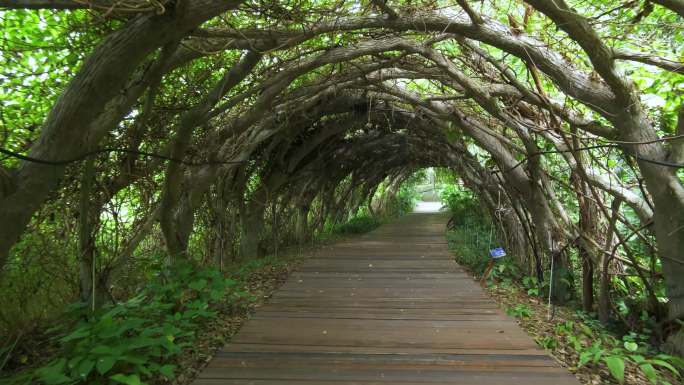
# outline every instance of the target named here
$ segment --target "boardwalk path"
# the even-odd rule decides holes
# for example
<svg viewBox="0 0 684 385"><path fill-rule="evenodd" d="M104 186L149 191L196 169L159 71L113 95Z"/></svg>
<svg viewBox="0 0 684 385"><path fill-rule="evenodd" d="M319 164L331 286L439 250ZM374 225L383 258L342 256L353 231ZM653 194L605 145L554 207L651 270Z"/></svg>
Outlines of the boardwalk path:
<svg viewBox="0 0 684 385"><path fill-rule="evenodd" d="M264 305L202 373L193 385L266 384L280 385L357 384L560 385L579 384L573 376L561 368L526 335L480 288L453 260L448 251L444 235L446 217L442 214L411 214L362 237L324 249L311 259Z"/></svg>

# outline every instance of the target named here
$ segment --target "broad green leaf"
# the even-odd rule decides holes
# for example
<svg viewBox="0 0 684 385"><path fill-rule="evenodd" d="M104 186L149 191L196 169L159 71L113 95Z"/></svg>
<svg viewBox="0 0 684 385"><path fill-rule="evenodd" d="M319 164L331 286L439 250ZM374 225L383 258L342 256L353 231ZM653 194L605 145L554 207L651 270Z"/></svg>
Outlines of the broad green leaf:
<svg viewBox="0 0 684 385"><path fill-rule="evenodd" d="M652 365L648 363L645 363L639 366L639 367L645 376L655 385L657 385L658 381L658 375L655 369Z"/></svg>
<svg viewBox="0 0 684 385"><path fill-rule="evenodd" d="M98 345L92 349L91 352L92 354L105 355L116 355L112 348L110 346L102 345Z"/></svg>
<svg viewBox="0 0 684 385"><path fill-rule="evenodd" d="M103 375L110 371L111 369L117 361L117 358L113 356L106 356L98 359L96 365L97 372Z"/></svg>
<svg viewBox="0 0 684 385"><path fill-rule="evenodd" d="M638 348L638 344L634 343L636 342L626 341L624 344L625 349L631 352L635 352Z"/></svg>
<svg viewBox="0 0 684 385"><path fill-rule="evenodd" d="M116 374L112 376L111 375L110 379L127 385L146 385L146 383L142 382L137 374L126 375L122 374Z"/></svg>
<svg viewBox="0 0 684 385"><path fill-rule="evenodd" d="M595 365L599 362L605 351L602 349L598 349L594 354L593 360L593 364Z"/></svg>
<svg viewBox="0 0 684 385"><path fill-rule="evenodd" d="M59 340L62 342L67 342L75 340L80 339L89 335L90 333L90 329L85 327L81 327L64 337Z"/></svg>
<svg viewBox="0 0 684 385"><path fill-rule="evenodd" d="M139 355L135 354L129 354L119 357L120 360L130 363L135 364L141 365L139 364L144 364L147 360Z"/></svg>
<svg viewBox="0 0 684 385"><path fill-rule="evenodd" d="M77 370L78 376L82 378L86 378L90 373L95 365L95 361L94 361L90 359L84 359L79 365Z"/></svg>
<svg viewBox="0 0 684 385"><path fill-rule="evenodd" d="M48 366L38 369L37 373L42 382L43 382L47 385L56 385L69 383L74 381L64 373L66 367L67 361L65 358L61 358L52 362Z"/></svg>
<svg viewBox="0 0 684 385"><path fill-rule="evenodd" d="M679 371L673 366L669 363L668 362L661 360L655 359L653 360L649 360L650 363L667 368L669 370L673 373L677 375L679 374Z"/></svg>
<svg viewBox="0 0 684 385"><path fill-rule="evenodd" d="M162 338L153 338L137 337L139 338L134 338L127 341L127 344L131 350L134 349L143 348L153 346L158 346L162 344Z"/></svg>
<svg viewBox="0 0 684 385"><path fill-rule="evenodd" d="M170 379L176 378L175 377L175 373L174 372L176 368L176 366L171 364L167 364L160 367L158 370L161 374Z"/></svg>
<svg viewBox="0 0 684 385"><path fill-rule="evenodd" d="M580 353L580 357L578 365L578 367L581 367L588 363L591 359L593 355L594 354L590 351L584 351Z"/></svg>
<svg viewBox="0 0 684 385"><path fill-rule="evenodd" d="M625 363L623 358L618 356L609 356L604 358L604 360L611 374L620 384L624 384L624 379Z"/></svg>
<svg viewBox="0 0 684 385"><path fill-rule="evenodd" d="M629 356L635 363L639 364L645 361L645 358L641 355L634 354Z"/></svg>
<svg viewBox="0 0 684 385"><path fill-rule="evenodd" d="M70 359L68 360L67 367L72 370L76 368L86 357L81 355L75 355Z"/></svg>
<svg viewBox="0 0 684 385"><path fill-rule="evenodd" d="M680 368L680 369L684 370L684 359L680 358L680 357L661 354L654 357L657 359L665 360L669 362L675 366Z"/></svg>
<svg viewBox="0 0 684 385"><path fill-rule="evenodd" d="M189 284L189 287L193 289L198 291L203 289L207 285L207 281L204 279L199 279L201 280L194 281Z"/></svg>

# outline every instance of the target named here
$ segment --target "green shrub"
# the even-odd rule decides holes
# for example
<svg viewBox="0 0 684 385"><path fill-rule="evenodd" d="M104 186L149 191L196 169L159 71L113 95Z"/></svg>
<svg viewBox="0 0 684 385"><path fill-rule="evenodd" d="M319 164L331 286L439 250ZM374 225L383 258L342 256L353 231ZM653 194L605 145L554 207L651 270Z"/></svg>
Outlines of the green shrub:
<svg viewBox="0 0 684 385"><path fill-rule="evenodd" d="M638 367L645 377L654 385L663 384L669 384L655 368L670 371L675 378L681 379L681 372L684 368L684 361L680 358L660 353L648 344L649 335L632 332L625 335L620 340L610 333L597 321L578 311L578 320L574 321L570 320L555 325L554 343L547 338L537 341L544 347L566 346L571 347L579 356L578 367L587 366L596 366L601 363L605 364L611 376L620 383L624 382L626 364Z"/></svg>
<svg viewBox="0 0 684 385"><path fill-rule="evenodd" d="M441 195L441 199L443 203L449 210L452 214L452 226L461 225L471 223L484 223L479 201L474 197L472 193L463 189L456 185L446 185L442 190Z"/></svg>
<svg viewBox="0 0 684 385"><path fill-rule="evenodd" d="M528 306L524 304L519 304L515 306L507 308L506 313L510 316L512 316L518 318L529 318L531 317L533 313L532 309Z"/></svg>
<svg viewBox="0 0 684 385"><path fill-rule="evenodd" d="M441 198L444 205L449 209L451 216L447 238L451 249L455 252L457 261L477 275L481 275L485 270L490 260L489 251L497 236L487 214L483 213L478 200L468 191L462 189L455 185L446 185L442 191ZM499 274L496 270L492 274Z"/></svg>
<svg viewBox="0 0 684 385"><path fill-rule="evenodd" d="M420 199L421 194L417 192L414 185L405 184L400 187L399 191L394 194L388 194L383 198L386 199L384 210L380 215L387 218L392 218L402 216L413 211L417 201Z"/></svg>
<svg viewBox="0 0 684 385"><path fill-rule="evenodd" d="M81 305L74 305L70 314L71 319L81 319L62 331L58 340L61 347L58 356L47 365L27 375L21 376L15 383L55 385L68 384L126 384L130 385L143 384L145 380L162 376L173 379L176 366L168 362L192 344L194 332L203 321L217 316L216 307L220 302L234 305L252 300L248 294L239 290L236 281L225 277L216 269L196 269L189 264L183 264L161 275L138 295L124 302L107 306L91 314Z"/></svg>
<svg viewBox="0 0 684 385"><path fill-rule="evenodd" d="M333 231L333 232L341 234L360 234L368 232L380 226L383 223L377 218L372 216L366 215L360 215L352 218L347 222L336 226Z"/></svg>
<svg viewBox="0 0 684 385"><path fill-rule="evenodd" d="M467 268L477 275L483 274L490 260L488 252L488 244L485 234L485 227L479 228L458 226L447 232L447 239L450 248L455 254L458 263ZM480 237L475 236L479 233Z"/></svg>

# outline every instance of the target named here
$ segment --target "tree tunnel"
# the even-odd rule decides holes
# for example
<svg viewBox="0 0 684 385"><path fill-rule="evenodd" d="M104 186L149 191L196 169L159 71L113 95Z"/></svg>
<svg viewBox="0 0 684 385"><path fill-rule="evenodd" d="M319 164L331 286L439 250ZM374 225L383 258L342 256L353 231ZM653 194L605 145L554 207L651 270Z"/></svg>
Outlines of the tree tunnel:
<svg viewBox="0 0 684 385"><path fill-rule="evenodd" d="M81 294L85 300L100 286L103 290L155 245L164 250L166 264L197 258L195 244L206 244L205 262L231 257L249 259L263 255L263 242L303 243L327 223L339 223L370 202L381 184L392 194L417 170L428 167L448 168L471 190L501 227L521 263L541 279L550 261L560 277L569 269L568 252L576 250L582 261L583 304L607 323L612 311L609 289L616 270L628 268L645 283L652 312L660 314L660 325L674 336L684 315L684 161L681 48L684 7L680 0L634 2L604 1L595 4L566 0L486 1L269 1L213 0L47 1L0 1L5 29L3 75L2 162L0 166L0 263L5 281L17 278L12 269L39 238L50 237L77 261ZM552 296L560 302L567 287L559 284ZM642 251L628 247L633 239L644 241ZM665 298L655 287L665 284Z"/></svg>

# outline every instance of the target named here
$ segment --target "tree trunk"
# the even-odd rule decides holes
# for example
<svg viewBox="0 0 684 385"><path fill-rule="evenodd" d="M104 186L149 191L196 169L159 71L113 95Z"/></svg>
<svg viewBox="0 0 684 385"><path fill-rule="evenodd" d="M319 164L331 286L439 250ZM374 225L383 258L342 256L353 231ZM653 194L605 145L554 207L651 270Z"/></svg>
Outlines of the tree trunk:
<svg viewBox="0 0 684 385"><path fill-rule="evenodd" d="M655 206L654 225L657 243L662 265L662 271L665 279L669 303L669 319L684 319L684 258L681 253L684 248L684 192L677 177L673 174L666 185L655 189L649 188L653 195Z"/></svg>
<svg viewBox="0 0 684 385"><path fill-rule="evenodd" d="M241 236L240 243L241 257L244 259L251 259L259 257L259 244L264 228L264 210L265 206L257 204L249 208L245 216L241 217Z"/></svg>
<svg viewBox="0 0 684 385"><path fill-rule="evenodd" d="M225 73L200 102L182 115L174 137L170 155L172 160L167 164L161 203L161 215L160 222L171 261L185 257L194 219L194 208L187 197L182 196L182 187L184 166L181 162L190 146L194 130L208 119L210 110L222 96L243 80L260 60L261 55L250 50L241 60ZM186 192L191 188L187 187Z"/></svg>
<svg viewBox="0 0 684 385"><path fill-rule="evenodd" d="M306 244L308 237L308 225L309 205L301 205L297 208L296 231L296 238L300 249L302 249L304 244Z"/></svg>
<svg viewBox="0 0 684 385"><path fill-rule="evenodd" d="M610 296L610 281L611 279L609 273L610 257L604 254L601 259L600 283L598 305L598 317L600 322L604 325L608 325L610 322L611 311Z"/></svg>
<svg viewBox="0 0 684 385"><path fill-rule="evenodd" d="M122 94L130 77L142 62L159 47L184 35L206 20L227 10L237 7L242 1L203 0L188 2L188 8L181 14L170 11L162 15L143 15L131 19L120 29L111 34L93 51L61 95L50 112L41 131L40 137L32 146L28 153L32 157L48 161L59 161L77 157L97 145L106 132L102 127L94 127L93 123L107 110L111 101ZM16 172L11 190L0 199L0 267L5 265L11 248L17 241L33 215L59 183L65 170L65 164L49 165L26 161L22 163ZM122 119L128 111L124 111L120 115Z"/></svg>
<svg viewBox="0 0 684 385"><path fill-rule="evenodd" d="M605 252L601 254L600 265L601 269L600 274L601 274L598 305L598 312L599 320L602 324L607 325L610 323L611 310L610 297L610 289L611 279L609 271L609 268L612 256ZM617 231L615 225L619 215L620 206L622 202L620 199L614 199L611 205L611 209L612 213L609 221L608 232L605 245L603 250L612 250L614 242L614 232Z"/></svg>
<svg viewBox="0 0 684 385"><path fill-rule="evenodd" d="M571 289L571 277L567 260L563 254L557 238L557 225L554 219L553 213L550 209L546 196L537 182L530 182L532 195L526 203L530 211L538 241L540 240L545 252L552 263L552 282L550 282L551 297L555 304L562 304L566 302Z"/></svg>
<svg viewBox="0 0 684 385"><path fill-rule="evenodd" d="M553 260L553 280L551 284L551 298L554 304L566 304L571 292L572 275L569 269L566 256L559 250L553 250L550 256Z"/></svg>
<svg viewBox="0 0 684 385"><path fill-rule="evenodd" d="M584 312L592 312L594 303L594 265L592 259L587 255L585 248L580 248L580 253L582 261L582 304Z"/></svg>
<svg viewBox="0 0 684 385"><path fill-rule="evenodd" d="M94 171L94 158L90 157L85 162L81 180L81 188L79 202L79 283L81 301L90 305L93 311L95 308L94 282L95 280L95 247L94 230L96 217L92 211L93 207L90 203L93 193L92 189L95 176Z"/></svg>
<svg viewBox="0 0 684 385"><path fill-rule="evenodd" d="M684 327L676 333L672 335L668 338L667 342L664 347L665 351L672 355L677 355L684 358Z"/></svg>
<svg viewBox="0 0 684 385"><path fill-rule="evenodd" d="M573 172L571 178L573 182L579 209L579 223L580 237L585 235L595 240L598 229L597 217L598 207L587 198L591 193L586 183L578 173ZM595 248L591 248L589 242L578 242L578 252L582 265L582 306L584 311L589 312L593 311L594 299L594 266L596 258L596 252ZM573 143L575 148L579 147L576 138ZM579 166L584 167L580 162Z"/></svg>

